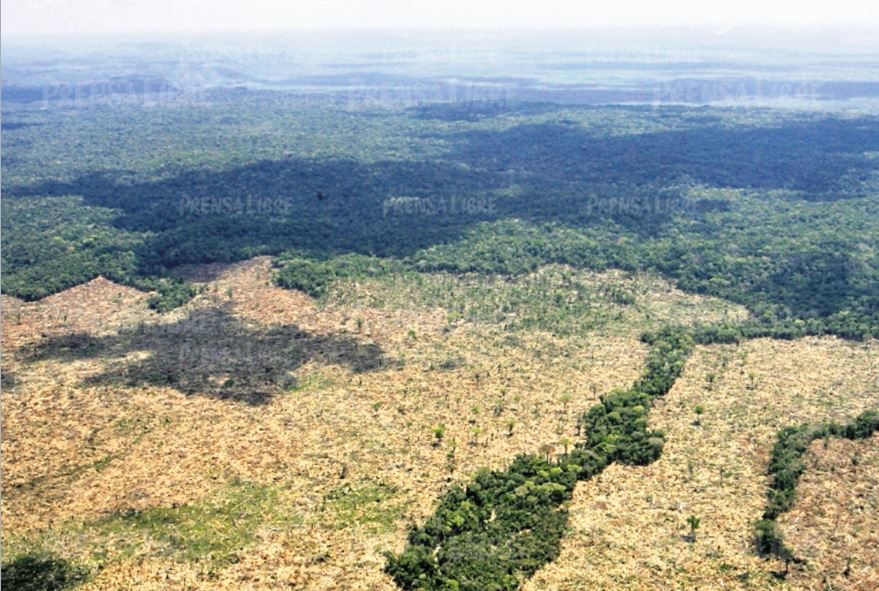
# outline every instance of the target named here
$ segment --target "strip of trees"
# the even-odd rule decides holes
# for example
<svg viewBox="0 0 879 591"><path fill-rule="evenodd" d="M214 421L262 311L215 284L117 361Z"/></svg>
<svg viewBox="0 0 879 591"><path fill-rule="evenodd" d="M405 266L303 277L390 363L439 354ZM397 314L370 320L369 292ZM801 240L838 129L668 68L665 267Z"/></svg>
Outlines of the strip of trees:
<svg viewBox="0 0 879 591"><path fill-rule="evenodd" d="M798 561L792 549L786 545L777 523L779 516L791 509L796 501L796 488L799 480L805 469L803 457L812 442L819 439L842 438L851 440L866 439L879 430L879 411L866 411L848 424L829 422L812 425L789 426L780 431L771 453L769 472L771 481L767 497L767 502L762 519L756 525L756 546L759 553L764 556L774 556L788 563Z"/></svg>
<svg viewBox="0 0 879 591"><path fill-rule="evenodd" d="M651 347L644 373L629 389L611 392L580 418L579 431L586 436L570 450L556 459L539 455L519 455L506 470L480 471L469 483L454 486L441 500L434 514L423 525L410 530L407 547L400 555L388 554L386 570L404 590L512 591L544 565L558 556L567 518L565 503L569 500L578 481L592 478L614 462L635 465L649 464L660 456L664 440L662 433L647 429L647 414L654 401L670 391L694 345L692 339L684 330L668 329L646 337Z"/></svg>

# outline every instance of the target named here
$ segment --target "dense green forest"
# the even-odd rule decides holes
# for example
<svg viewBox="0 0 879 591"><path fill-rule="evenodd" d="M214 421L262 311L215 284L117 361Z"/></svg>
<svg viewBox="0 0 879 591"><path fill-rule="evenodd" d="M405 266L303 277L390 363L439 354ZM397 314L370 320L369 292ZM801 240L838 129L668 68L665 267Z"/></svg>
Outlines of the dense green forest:
<svg viewBox="0 0 879 591"><path fill-rule="evenodd" d="M412 270L517 275L551 262L593 269L654 270L672 279L685 290L719 296L747 306L758 332L833 333L854 339L879 335L879 118L748 109L619 106L581 107L527 103L440 104L408 109L348 109L247 93L220 101L148 109L98 103L87 109L42 109L15 104L4 108L3 291L32 301L100 275L144 289L158 290L153 306L165 311L185 301L193 292L169 273L177 264L237 260L261 254L279 255L277 283L319 295L337 278Z"/></svg>

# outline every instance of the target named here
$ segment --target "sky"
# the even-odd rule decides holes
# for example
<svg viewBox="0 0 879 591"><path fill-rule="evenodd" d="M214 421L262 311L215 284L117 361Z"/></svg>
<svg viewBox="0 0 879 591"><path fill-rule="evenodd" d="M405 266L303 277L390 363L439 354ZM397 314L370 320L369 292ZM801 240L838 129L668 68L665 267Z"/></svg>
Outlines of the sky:
<svg viewBox="0 0 879 591"><path fill-rule="evenodd" d="M708 26L722 29L748 25L807 27L830 25L879 27L879 12L875 0L837 0L820 2L811 0L448 0L39 0L2 0L0 26L4 35L34 35L161 32L180 33L322 29L402 28L423 29L471 28L480 29L528 29L677 26Z"/></svg>

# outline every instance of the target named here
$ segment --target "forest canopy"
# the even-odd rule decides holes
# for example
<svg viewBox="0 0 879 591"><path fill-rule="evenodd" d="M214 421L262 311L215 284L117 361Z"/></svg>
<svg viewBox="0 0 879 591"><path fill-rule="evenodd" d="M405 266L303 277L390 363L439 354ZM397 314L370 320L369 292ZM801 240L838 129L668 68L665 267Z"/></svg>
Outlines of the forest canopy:
<svg viewBox="0 0 879 591"><path fill-rule="evenodd" d="M493 110L490 103L470 105L477 117L462 117L467 104L433 105L429 108L357 110L301 104L279 97L245 97L152 111L110 104L79 110L39 109L19 104L4 107L3 244L4 292L33 301L100 275L144 289L159 289L154 305L163 311L186 301L194 292L169 274L179 264L238 260L262 254L279 255L277 283L320 296L335 279L396 271L521 274L553 262L589 269L616 268L659 272L689 291L722 297L747 306L756 325L802 334L832 333L855 339L879 335L879 122L878 118L759 110L669 107L586 107L507 103Z"/></svg>

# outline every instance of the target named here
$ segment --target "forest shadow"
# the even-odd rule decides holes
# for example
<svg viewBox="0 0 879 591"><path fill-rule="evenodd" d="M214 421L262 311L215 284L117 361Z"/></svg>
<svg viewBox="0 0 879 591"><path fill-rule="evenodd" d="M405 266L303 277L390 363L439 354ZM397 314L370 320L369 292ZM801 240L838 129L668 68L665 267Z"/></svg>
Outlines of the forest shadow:
<svg viewBox="0 0 879 591"><path fill-rule="evenodd" d="M295 248L321 258L349 252L401 257L436 244L452 242L479 222L516 218L535 223L555 222L577 228L610 222L629 232L652 236L681 214L693 218L724 207L723 203L687 202L687 185L787 191L789 198L824 201L863 196L875 182L877 162L864 154L879 151L879 118L804 118L773 127L731 127L706 116L689 128L620 135L598 134L573 121L522 123L509 128L456 130L442 135L450 146L442 158L429 161L381 161L369 163L351 159L312 159L292 157L279 160L263 160L224 170L188 170L170 178L136 183L119 182L106 173L89 173L69 182L51 182L7 189L7 195L83 195L87 204L111 208L119 213L113 224L127 230L154 233L137 252L143 273L160 273L162 269L186 263L226 262ZM449 105L449 118L460 119L460 105ZM430 106L427 115L441 118L443 106ZM679 108L660 112L678 122ZM527 115L547 110L527 105L522 107ZM410 117L424 117L425 111L412 110Z"/></svg>
<svg viewBox="0 0 879 591"><path fill-rule="evenodd" d="M80 333L50 339L35 347L27 356L32 361L51 359L67 361L94 359L109 359L107 369L85 380L86 385L110 385L171 387L186 395L201 395L259 405L268 403L273 396L296 386L296 380L291 374L310 361L346 366L356 373L372 371L382 367L385 359L381 348L343 335L315 335L302 330L293 324L262 329L250 327L222 308L197 310L175 323L142 325L108 337L97 337Z"/></svg>
<svg viewBox="0 0 879 591"><path fill-rule="evenodd" d="M454 162L380 162L368 164L348 159L312 160L292 157L281 160L262 160L244 166L220 171L189 170L171 178L153 182L119 183L106 173L89 173L69 182L51 182L25 187L10 187L5 191L10 197L36 195L82 195L86 204L110 208L118 212L112 224L124 230L156 233L137 254L145 267L176 265L186 263L229 262L262 254L275 254L292 247L318 256L349 252L401 256L433 244L453 239L470 224L495 219L495 211L455 210L456 200L507 185L500 176L468 170ZM387 201L399 197L422 200L436 207L430 211L402 212L388 209Z"/></svg>
<svg viewBox="0 0 879 591"><path fill-rule="evenodd" d="M687 177L707 186L767 190L787 190L800 192L804 200L826 200L863 196L866 192L857 184L879 169L879 163L864 154L879 150L879 118L864 116L856 118L817 118L787 122L783 125L760 127L730 127L717 120L683 129L610 136L598 136L578 124L549 123L523 124L499 131L470 130L462 132L449 157L492 172L512 169L526 172L549 187L573 181L585 187L593 185L661 186Z"/></svg>

